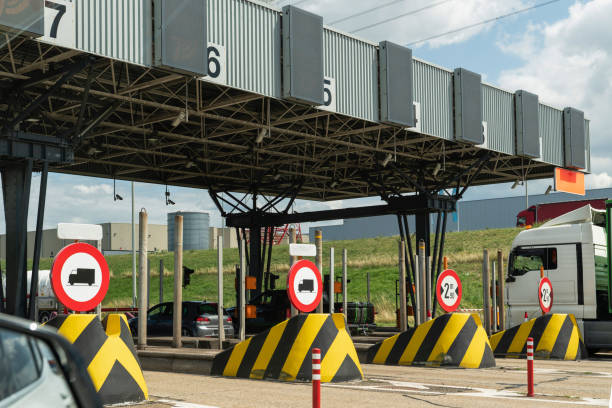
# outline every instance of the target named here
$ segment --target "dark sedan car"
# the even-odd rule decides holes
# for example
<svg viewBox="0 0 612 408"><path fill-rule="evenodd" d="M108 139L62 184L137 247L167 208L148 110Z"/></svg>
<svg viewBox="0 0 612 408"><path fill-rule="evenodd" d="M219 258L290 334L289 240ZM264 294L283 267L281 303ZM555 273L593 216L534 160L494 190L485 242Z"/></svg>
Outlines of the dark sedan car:
<svg viewBox="0 0 612 408"><path fill-rule="evenodd" d="M198 301L184 301L182 315L182 335L188 337L193 337L218 336L218 326L217 303ZM147 334L151 336L173 336L173 302L166 302L154 306L148 311L147 318ZM224 311L223 325L226 337L234 337L234 330L231 317ZM138 317L134 317L128 321L133 335L137 335Z"/></svg>

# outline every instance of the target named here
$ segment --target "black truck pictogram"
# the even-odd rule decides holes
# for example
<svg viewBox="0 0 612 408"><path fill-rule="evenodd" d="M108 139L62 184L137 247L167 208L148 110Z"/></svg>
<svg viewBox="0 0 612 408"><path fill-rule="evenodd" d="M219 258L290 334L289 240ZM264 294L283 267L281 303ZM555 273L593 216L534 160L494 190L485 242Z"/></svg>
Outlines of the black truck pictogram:
<svg viewBox="0 0 612 408"><path fill-rule="evenodd" d="M90 286L95 283L95 269L85 268L77 268L76 270L72 270L68 280L70 285L74 285L75 283L82 284L87 284Z"/></svg>
<svg viewBox="0 0 612 408"><path fill-rule="evenodd" d="M304 279L299 283L298 287L298 291L301 292L313 292L314 290L314 280L310 279Z"/></svg>

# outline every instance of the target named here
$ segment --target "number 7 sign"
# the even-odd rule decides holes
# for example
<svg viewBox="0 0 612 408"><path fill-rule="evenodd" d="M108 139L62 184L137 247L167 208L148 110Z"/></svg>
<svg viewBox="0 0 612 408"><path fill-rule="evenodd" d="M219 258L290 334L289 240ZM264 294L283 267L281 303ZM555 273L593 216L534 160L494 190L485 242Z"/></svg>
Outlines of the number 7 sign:
<svg viewBox="0 0 612 408"><path fill-rule="evenodd" d="M75 34L76 30L75 23L74 3L64 0L46 0L44 3L44 37L41 39L45 42L70 48L76 48L76 41Z"/></svg>

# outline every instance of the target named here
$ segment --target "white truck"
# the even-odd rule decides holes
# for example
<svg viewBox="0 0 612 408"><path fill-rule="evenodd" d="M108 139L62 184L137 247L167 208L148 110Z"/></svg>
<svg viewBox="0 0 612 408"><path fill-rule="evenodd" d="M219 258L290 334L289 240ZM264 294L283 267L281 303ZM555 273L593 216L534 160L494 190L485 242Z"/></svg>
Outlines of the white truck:
<svg viewBox="0 0 612 408"><path fill-rule="evenodd" d="M607 201L605 211L597 210L587 205L551 220L539 227L521 231L513 241L508 263L508 268L506 281L507 329L523 322L525 311L531 319L541 314L538 298L538 286L540 278L540 267L544 268L544 275L550 279L553 287L553 302L552 313L570 313L575 316L584 338L585 345L591 352L604 349L612 350L612 303L610 295L611 279L608 245L610 237L610 213L612 209L612 201Z"/></svg>
<svg viewBox="0 0 612 408"><path fill-rule="evenodd" d="M40 270L39 274L38 295L37 299L38 321L41 322L47 322L53 313L63 310L63 306L57 301L51 285L50 276L50 270ZM6 277L3 273L2 278L2 292L6 297ZM32 271L28 271L27 280L27 292L29 292ZM1 298L0 301L4 301Z"/></svg>

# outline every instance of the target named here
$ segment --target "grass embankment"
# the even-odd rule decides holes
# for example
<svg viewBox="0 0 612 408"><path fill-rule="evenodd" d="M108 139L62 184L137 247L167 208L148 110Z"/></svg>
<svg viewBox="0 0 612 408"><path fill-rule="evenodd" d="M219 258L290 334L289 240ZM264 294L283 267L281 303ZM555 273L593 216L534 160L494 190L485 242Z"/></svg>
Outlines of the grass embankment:
<svg viewBox="0 0 612 408"><path fill-rule="evenodd" d="M370 273L371 289L371 299L377 309L377 323L395 322L395 284L398 274L397 256L398 248L398 236L344 241L334 241L324 242L324 268L327 273L329 266L329 247L335 247L335 272L337 276L341 273L342 249L346 248L348 252L348 297L350 301L366 301L366 274ZM480 308L482 303L482 290L481 271L483 248L488 248L493 258L498 248L504 252L504 263L512 241L520 230L511 228L446 233L445 255L449 258L449 267L455 270L462 279L463 291L462 308ZM191 277L191 284L183 290L184 300L217 300L217 250L184 251L184 264L196 271ZM132 282L132 255L107 256L111 274L111 281L108 293L103 303L104 307L131 306ZM165 266L163 288L164 301L170 301L173 295L173 280L172 273L174 261L172 252L149 255L151 270L151 305L159 302L159 264L162 259ZM238 259L238 249L224 249L224 302L227 307L235 304L234 269ZM277 288L286 288L286 276L289 266L288 246L274 247L271 272L280 276L277 282ZM49 269L52 261L44 258L41 262L41 269Z"/></svg>

